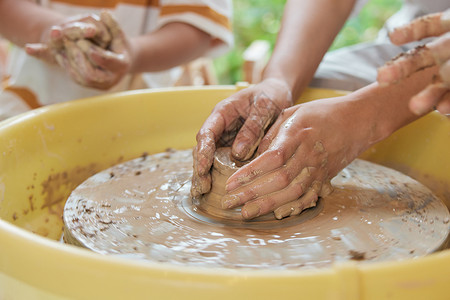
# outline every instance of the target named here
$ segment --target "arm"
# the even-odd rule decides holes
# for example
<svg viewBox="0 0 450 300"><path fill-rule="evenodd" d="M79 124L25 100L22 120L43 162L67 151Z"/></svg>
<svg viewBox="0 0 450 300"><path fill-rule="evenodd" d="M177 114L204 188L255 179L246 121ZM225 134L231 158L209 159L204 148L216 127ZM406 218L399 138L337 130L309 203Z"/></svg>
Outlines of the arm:
<svg viewBox="0 0 450 300"><path fill-rule="evenodd" d="M282 23L273 54L269 62L263 75L263 79L270 78L277 78L287 83L292 94L293 99L297 99L305 87L308 85L324 55L341 29L349 15L354 5L355 0L336 1L319 0L315 1L287 1L285 8Z"/></svg>
<svg viewBox="0 0 450 300"><path fill-rule="evenodd" d="M448 12L423 17L391 33L391 40L398 44L404 43L429 36L442 36L435 41L397 58L379 70L378 82L343 97L310 102L285 110L268 132L260 144L257 158L230 177L227 183L228 194L222 198L222 206L230 208L244 204L242 214L245 218L250 219L273 211L278 218L299 214L303 209L314 206L319 196L323 196L331 191L329 182L337 173L367 148L390 135L398 129L411 122L432 109L433 104L445 111L449 106L448 80L449 36L444 33L450 30Z"/></svg>
<svg viewBox="0 0 450 300"><path fill-rule="evenodd" d="M208 34L201 30L185 23L177 23L173 22L166 25L154 32L131 39L130 42L132 57L132 63L130 69L130 73L159 71L171 68L188 62L203 55L210 47L212 42L212 37Z"/></svg>
<svg viewBox="0 0 450 300"><path fill-rule="evenodd" d="M195 198L210 190L210 170L216 145L225 145L234 139L232 147L232 155L239 160L247 160L253 155L267 128L271 125L282 110L291 105L311 79L323 56L331 44L350 13L354 4L354 0L336 1L331 0L301 1L289 0L286 5L283 20L274 51L264 73L262 82L233 95L219 103L205 122L197 135L197 145L194 151L194 172L191 193Z"/></svg>
<svg viewBox="0 0 450 300"><path fill-rule="evenodd" d="M5 38L9 40L13 43L21 47L25 46L26 43L34 43L41 42L42 37L45 33L52 25L60 23L64 18L62 15L42 7L30 1L24 0L0 0L0 34Z"/></svg>
<svg viewBox="0 0 450 300"><path fill-rule="evenodd" d="M230 177L226 187L228 194L222 198L223 207L231 208L244 204L242 211L243 218L250 219L274 211L276 217L280 219L287 216L299 214L303 209L314 206L319 196L324 196L331 191L329 182L337 173L370 146L387 137L401 127L419 118L408 109L408 102L413 95L425 87L437 73L437 68L433 67L418 72L397 84L385 86L375 83L343 97L317 100L289 108L282 113L261 142L258 152L259 156Z"/></svg>

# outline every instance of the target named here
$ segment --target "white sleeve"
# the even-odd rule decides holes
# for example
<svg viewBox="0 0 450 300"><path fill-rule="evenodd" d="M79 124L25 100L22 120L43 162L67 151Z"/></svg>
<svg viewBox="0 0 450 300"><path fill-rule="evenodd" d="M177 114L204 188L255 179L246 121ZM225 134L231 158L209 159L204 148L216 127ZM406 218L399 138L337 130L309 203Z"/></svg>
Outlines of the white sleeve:
<svg viewBox="0 0 450 300"><path fill-rule="evenodd" d="M189 24L211 35L215 40L207 55L214 56L221 54L233 47L233 38L231 21L232 19L232 0L161 0L161 10L158 21L158 28L168 23L175 22L181 22Z"/></svg>

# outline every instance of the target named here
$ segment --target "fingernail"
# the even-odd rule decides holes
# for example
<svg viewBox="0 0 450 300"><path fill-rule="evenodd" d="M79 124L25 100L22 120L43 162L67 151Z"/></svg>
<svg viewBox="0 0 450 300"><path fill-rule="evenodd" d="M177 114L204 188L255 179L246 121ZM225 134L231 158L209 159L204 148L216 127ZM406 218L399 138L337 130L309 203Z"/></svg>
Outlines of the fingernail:
<svg viewBox="0 0 450 300"><path fill-rule="evenodd" d="M242 209L242 216L246 219L251 219L256 217L259 216L260 212L260 206L256 203L248 203L250 204L246 204Z"/></svg>
<svg viewBox="0 0 450 300"><path fill-rule="evenodd" d="M414 96L410 101L409 106L410 110L416 115L420 116L428 112L428 109L422 105L420 104L420 100L416 100L418 96Z"/></svg>
<svg viewBox="0 0 450 300"><path fill-rule="evenodd" d="M221 201L222 205L222 209L229 209L237 206L240 205L240 197L239 197L236 195L226 195L222 197Z"/></svg>
<svg viewBox="0 0 450 300"><path fill-rule="evenodd" d="M290 216L295 215L296 208L293 207L289 205L285 205L278 208L274 211L275 217L278 219L282 219Z"/></svg>
<svg viewBox="0 0 450 300"><path fill-rule="evenodd" d="M415 115L420 116L421 116L431 111L432 110L421 107L415 107L412 109L411 110Z"/></svg>
<svg viewBox="0 0 450 300"><path fill-rule="evenodd" d="M61 37L61 29L58 27L55 26L51 28L50 33L50 37L53 38L57 38Z"/></svg>
<svg viewBox="0 0 450 300"><path fill-rule="evenodd" d="M275 218L279 220L284 218L290 215L291 211L292 211L291 208L285 207L278 207L274 212Z"/></svg>

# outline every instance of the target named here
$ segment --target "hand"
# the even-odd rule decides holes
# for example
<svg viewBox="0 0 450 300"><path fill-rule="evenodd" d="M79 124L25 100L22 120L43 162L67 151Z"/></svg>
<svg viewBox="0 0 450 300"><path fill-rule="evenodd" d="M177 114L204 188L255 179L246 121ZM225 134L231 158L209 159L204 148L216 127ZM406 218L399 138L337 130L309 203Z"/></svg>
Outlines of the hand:
<svg viewBox="0 0 450 300"><path fill-rule="evenodd" d="M427 113L434 109L438 109L442 114L450 114L450 9L442 13L432 14L416 19L409 24L398 28L390 33L390 38L393 43L398 45L432 36L439 36L437 39L425 45L412 50L392 60L378 70L378 76L377 81L382 84L392 84L408 76L417 71L430 66L439 65L440 69L438 78L410 100L409 107L416 115L422 115Z"/></svg>
<svg viewBox="0 0 450 300"><path fill-rule="evenodd" d="M131 62L131 52L128 41L117 23L108 12L102 12L99 16L93 15L77 18L72 18L57 26L53 26L48 34L44 36L43 43L26 45L26 52L31 55L49 62L56 62L78 83L82 85L99 89L108 89L113 86L128 72Z"/></svg>
<svg viewBox="0 0 450 300"><path fill-rule="evenodd" d="M345 97L318 100L294 106L283 111L260 143L257 153L257 158L240 169L228 179L226 187L228 194L222 198L222 205L226 208L233 208L244 204L241 212L244 219L250 219L269 213L273 211L278 219L298 214L303 210L309 207L314 206L319 196L325 196L332 191L330 181L336 174L373 143L372 124L362 112L362 106L349 100Z"/></svg>
<svg viewBox="0 0 450 300"><path fill-rule="evenodd" d="M275 120L281 111L285 108L291 106L293 102L290 90L286 84L280 80L271 78L265 80L258 84L242 90L217 104L213 111L201 128L197 135L197 145L193 152L194 163L191 194L195 198L210 191L211 185L211 181L210 170L213 162L215 150L217 146L228 146L232 144L232 154L235 159L242 161L250 159L254 153L264 135L266 130Z"/></svg>

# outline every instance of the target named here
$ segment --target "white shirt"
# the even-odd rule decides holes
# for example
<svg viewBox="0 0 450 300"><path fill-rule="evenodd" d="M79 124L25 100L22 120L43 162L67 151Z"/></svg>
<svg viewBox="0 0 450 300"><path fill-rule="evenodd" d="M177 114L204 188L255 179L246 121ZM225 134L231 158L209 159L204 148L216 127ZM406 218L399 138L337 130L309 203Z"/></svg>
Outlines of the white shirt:
<svg viewBox="0 0 450 300"><path fill-rule="evenodd" d="M40 0L41 5L69 16L90 13L98 13L106 9L112 13L128 37L133 37L154 31L168 23L175 22L181 22L189 24L202 30L221 42L210 48L205 55L213 57L222 54L233 46L233 37L231 29L232 4L231 0L109 0L106 5L104 0ZM58 66L53 66L27 55L24 50L18 47L12 47L7 67L5 71L9 78L5 88L0 91L0 120L42 105L45 105L98 95L106 92L84 87L76 83ZM163 87L172 86L181 74L180 67L160 72L141 74L147 87ZM124 91L130 88L131 78L130 74L108 92Z"/></svg>

